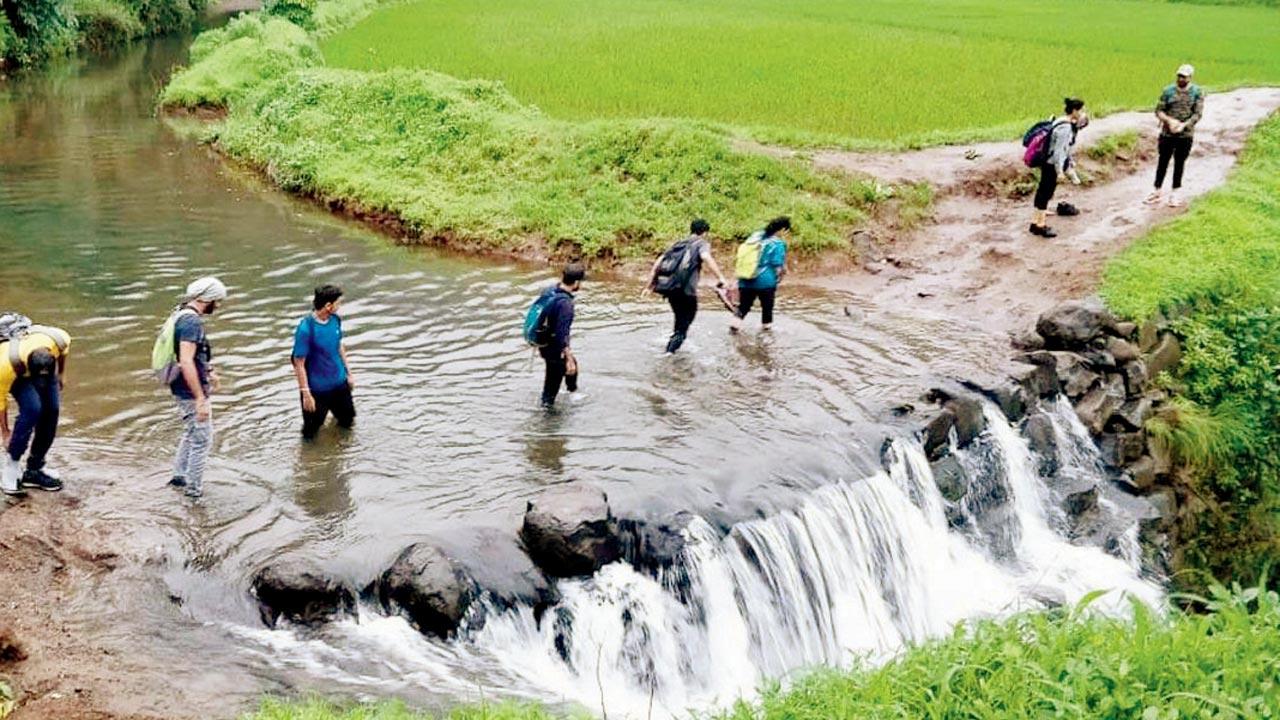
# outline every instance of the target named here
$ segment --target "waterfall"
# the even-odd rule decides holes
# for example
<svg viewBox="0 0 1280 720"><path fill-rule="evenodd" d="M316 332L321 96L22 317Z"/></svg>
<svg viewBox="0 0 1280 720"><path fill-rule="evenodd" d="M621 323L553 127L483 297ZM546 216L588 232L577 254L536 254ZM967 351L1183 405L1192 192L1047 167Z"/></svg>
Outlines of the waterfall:
<svg viewBox="0 0 1280 720"><path fill-rule="evenodd" d="M702 520L689 525L683 561L652 578L618 562L588 578L559 583L563 599L536 623L532 609L491 610L486 622L466 640L497 659L507 673L550 697L570 699L613 717L670 717L751 697L762 682L818 665L846 666L856 661L882 662L907 645L944 634L960 620L1004 615L1040 606L1047 596L1073 602L1095 589L1111 591L1097 604L1102 610L1125 612L1129 595L1154 606L1162 600L1159 588L1141 579L1136 566L1136 528L1128 560L1065 540L1062 516L1055 509L1026 442L993 405L986 404L987 431L969 449L953 451L970 477L970 500L955 509L968 527L954 528L928 460L915 440L896 439L886 453L887 470L850 482L839 480L812 493L796 508L771 517L738 523L724 536ZM1059 442L1059 466L1076 473L1101 473L1093 443ZM1051 408L1052 420L1068 440L1083 432L1070 408Z"/></svg>

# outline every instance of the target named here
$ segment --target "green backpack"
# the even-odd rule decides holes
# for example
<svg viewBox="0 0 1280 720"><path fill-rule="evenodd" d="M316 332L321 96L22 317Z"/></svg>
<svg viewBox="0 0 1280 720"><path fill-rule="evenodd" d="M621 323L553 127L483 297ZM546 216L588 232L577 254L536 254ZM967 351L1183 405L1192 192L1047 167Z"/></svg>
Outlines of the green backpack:
<svg viewBox="0 0 1280 720"><path fill-rule="evenodd" d="M735 259L735 276L741 280L751 280L759 276L759 266L763 248L764 236L762 231L756 231L737 247Z"/></svg>
<svg viewBox="0 0 1280 720"><path fill-rule="evenodd" d="M198 315L195 309L185 306L179 306L172 311L161 327L154 342L151 358L151 369L158 382L166 386L172 384L179 376L181 372L178 361L176 334L176 324L179 318L185 314Z"/></svg>

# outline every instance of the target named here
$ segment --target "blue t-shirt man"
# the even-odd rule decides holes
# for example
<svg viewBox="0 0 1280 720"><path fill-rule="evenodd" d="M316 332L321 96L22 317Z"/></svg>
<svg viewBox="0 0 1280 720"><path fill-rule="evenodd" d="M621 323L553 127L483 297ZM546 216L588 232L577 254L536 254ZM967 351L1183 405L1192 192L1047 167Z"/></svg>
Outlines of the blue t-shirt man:
<svg viewBox="0 0 1280 720"><path fill-rule="evenodd" d="M305 361L305 369L310 389L313 393L327 393L347 385L348 375L346 366L341 357L342 332L341 317L333 314L323 323L310 313L299 321L295 334L292 356Z"/></svg>
<svg viewBox="0 0 1280 720"><path fill-rule="evenodd" d="M211 361L211 348L208 342L202 318L198 313L189 310L181 313L174 324L175 342L175 355L183 342L189 342L195 345L196 349L193 359L203 394L207 397L210 393L209 368ZM195 395L184 377L180 373L170 384L172 394L179 399L194 400Z"/></svg>

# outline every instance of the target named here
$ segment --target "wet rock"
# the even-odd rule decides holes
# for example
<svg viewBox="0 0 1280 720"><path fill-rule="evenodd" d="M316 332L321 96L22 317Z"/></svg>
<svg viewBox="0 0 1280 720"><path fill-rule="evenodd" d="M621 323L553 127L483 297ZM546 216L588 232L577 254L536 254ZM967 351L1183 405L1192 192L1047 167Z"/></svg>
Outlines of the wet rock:
<svg viewBox="0 0 1280 720"><path fill-rule="evenodd" d="M1093 435L1100 435L1105 427L1107 421L1114 412L1120 408L1124 401L1123 396L1117 397L1111 392L1107 386L1099 386L1088 392L1075 406L1075 411L1082 422Z"/></svg>
<svg viewBox="0 0 1280 720"><path fill-rule="evenodd" d="M1073 488L1063 496L1063 508L1071 518L1076 518L1096 509L1098 505L1098 490L1095 483L1090 482L1084 486Z"/></svg>
<svg viewBox="0 0 1280 720"><path fill-rule="evenodd" d="M282 559L258 570L251 583L251 588L259 603L262 622L274 628L281 618L297 624L310 625L325 622L338 615L351 614L354 610L356 593L347 584L329 575L311 561L303 559Z"/></svg>
<svg viewBox="0 0 1280 720"><path fill-rule="evenodd" d="M12 628L6 625L0 625L0 666L21 662L27 659L27 654L23 646L19 641Z"/></svg>
<svg viewBox="0 0 1280 720"><path fill-rule="evenodd" d="M477 593L505 607L528 606L534 608L535 618L539 618L545 609L559 601L559 594L540 569L536 567L523 550L516 534L489 528L476 528L473 532L451 533L445 538L433 539L432 543L451 559L455 567L474 583ZM473 627L484 622L484 617L472 612L467 621Z"/></svg>
<svg viewBox="0 0 1280 720"><path fill-rule="evenodd" d="M1109 466L1119 468L1142 457L1146 449L1146 438L1143 432L1131 432L1129 433L1109 433L1102 436L1100 443L1102 458Z"/></svg>
<svg viewBox="0 0 1280 720"><path fill-rule="evenodd" d="M1117 369L1117 363L1114 357L1107 351L1098 349L1083 351L1081 355L1089 368L1099 372L1110 372Z"/></svg>
<svg viewBox="0 0 1280 720"><path fill-rule="evenodd" d="M1010 375L1012 381L1017 385L1022 388L1029 401L1039 398L1050 397L1058 392L1058 383L1052 356L1045 353L1033 353L1022 357L1022 361L1016 363Z"/></svg>
<svg viewBox="0 0 1280 720"><path fill-rule="evenodd" d="M1109 353L1116 363L1121 364L1128 363L1139 359L1141 353L1135 345L1125 340L1118 338L1112 337L1107 339L1106 344L1106 352Z"/></svg>
<svg viewBox="0 0 1280 720"><path fill-rule="evenodd" d="M618 560L622 555L617 523L607 502L607 497L601 490L585 485L573 484L555 488L544 493L534 501L528 503L520 535L529 556L544 572L553 577L571 577L589 575L604 565Z"/></svg>
<svg viewBox="0 0 1280 720"><path fill-rule="evenodd" d="M1177 498L1172 488L1158 488L1144 498L1150 503L1153 512L1150 516L1140 519L1140 532L1149 532L1153 530L1160 532L1166 531L1176 519L1178 510Z"/></svg>
<svg viewBox="0 0 1280 720"><path fill-rule="evenodd" d="M1150 418L1153 412L1153 404L1151 399L1144 397L1139 397L1136 399L1127 401L1112 416L1109 422L1113 425L1120 425L1124 430L1133 431L1143 430L1145 422Z"/></svg>
<svg viewBox="0 0 1280 720"><path fill-rule="evenodd" d="M1144 494L1150 491L1156 484L1157 474L1155 470L1155 461L1149 456L1143 456L1129 464L1126 470L1128 482L1137 494Z"/></svg>
<svg viewBox="0 0 1280 720"><path fill-rule="evenodd" d="M400 610L420 632L446 638L456 630L476 594L476 589L470 578L440 549L427 543L416 543L404 549L377 582L377 597L387 611Z"/></svg>
<svg viewBox="0 0 1280 720"><path fill-rule="evenodd" d="M1050 419L1042 413L1037 413L1028 418L1023 430L1023 434L1026 438L1030 448L1038 459L1038 471L1041 476L1052 476L1058 472L1058 450L1056 433Z"/></svg>
<svg viewBox="0 0 1280 720"><path fill-rule="evenodd" d="M1025 415L1029 404L1034 398L1029 399L1025 389L1011 378L1000 378L979 383L971 381L962 381L963 386L988 398L996 404L1011 423L1019 422Z"/></svg>
<svg viewBox="0 0 1280 720"><path fill-rule="evenodd" d="M958 447L966 447L986 429L986 419L981 402L975 398L962 396L953 396L945 402L944 408L951 411L955 417L955 427Z"/></svg>
<svg viewBox="0 0 1280 720"><path fill-rule="evenodd" d="M1036 323L1036 330L1044 339L1047 347L1053 349L1068 349L1083 346L1115 324L1115 319L1102 305L1100 301L1091 298L1084 300L1074 300L1061 303L1042 314Z"/></svg>
<svg viewBox="0 0 1280 720"><path fill-rule="evenodd" d="M1158 333L1159 329L1157 324L1154 320L1149 319L1140 325L1138 339L1138 347L1141 353L1147 353L1155 347L1159 339Z"/></svg>
<svg viewBox="0 0 1280 720"><path fill-rule="evenodd" d="M1127 340L1133 338L1138 329L1138 325L1132 322L1124 321L1120 321L1115 323L1112 329L1115 336Z"/></svg>
<svg viewBox="0 0 1280 720"><path fill-rule="evenodd" d="M1062 589L1043 584L1036 584L1022 587L1024 594L1030 599L1040 604L1046 609L1052 609L1066 606L1068 601L1067 595Z"/></svg>
<svg viewBox="0 0 1280 720"><path fill-rule="evenodd" d="M932 461L936 460L947 454L950 441L950 434L956 423L955 414L950 410L945 408L938 411L929 419L921 430L921 441L927 457Z"/></svg>
<svg viewBox="0 0 1280 720"><path fill-rule="evenodd" d="M686 529L695 517L692 513L681 512L670 518L655 520L624 519L619 522L622 556L637 569L653 574L671 567L681 558L687 544Z"/></svg>
<svg viewBox="0 0 1280 720"><path fill-rule="evenodd" d="M1064 394L1073 399L1083 396L1099 382L1101 378L1100 374L1090 369L1088 361L1080 355L1067 352L1054 352L1055 367L1060 388Z"/></svg>
<svg viewBox="0 0 1280 720"><path fill-rule="evenodd" d="M1127 394L1131 397L1141 395L1144 391L1149 376L1145 362L1140 359L1125 363L1119 370L1124 379Z"/></svg>
<svg viewBox="0 0 1280 720"><path fill-rule="evenodd" d="M944 498L951 503L959 502L968 491L969 481L968 475L956 457L948 456L930 464L936 485Z"/></svg>
<svg viewBox="0 0 1280 720"><path fill-rule="evenodd" d="M1159 342L1146 357L1147 371L1150 377L1154 377L1161 372L1171 369L1177 365L1181 358L1182 352L1181 346L1176 337L1171 333L1166 333L1160 336Z"/></svg>

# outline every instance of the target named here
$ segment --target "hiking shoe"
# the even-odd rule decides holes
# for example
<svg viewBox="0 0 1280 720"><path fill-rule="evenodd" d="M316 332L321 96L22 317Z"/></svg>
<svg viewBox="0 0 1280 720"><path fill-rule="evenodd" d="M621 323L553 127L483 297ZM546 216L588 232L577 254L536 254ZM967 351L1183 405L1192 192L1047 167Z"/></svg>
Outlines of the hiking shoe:
<svg viewBox="0 0 1280 720"><path fill-rule="evenodd" d="M49 492L56 492L63 489L63 484L60 479L42 470L36 470L28 469L21 478L20 485L23 487L28 487L38 489Z"/></svg>
<svg viewBox="0 0 1280 720"><path fill-rule="evenodd" d="M1080 214L1080 210L1072 204L1067 202L1060 202L1056 208L1056 214L1060 216L1076 216Z"/></svg>
<svg viewBox="0 0 1280 720"><path fill-rule="evenodd" d="M1056 231L1046 225L1042 227L1031 223L1029 230L1031 234L1047 238L1057 237Z"/></svg>
<svg viewBox="0 0 1280 720"><path fill-rule="evenodd" d="M201 489L189 486L184 490L184 495L188 498L195 499L199 499L203 494Z"/></svg>
<svg viewBox="0 0 1280 720"><path fill-rule="evenodd" d="M1166 203L1168 207L1173 208L1181 207L1183 204L1182 200L1178 196L1176 192L1170 194Z"/></svg>
<svg viewBox="0 0 1280 720"><path fill-rule="evenodd" d="M1144 199L1144 204L1151 205L1159 204L1162 199L1162 191L1158 190L1155 190Z"/></svg>
<svg viewBox="0 0 1280 720"><path fill-rule="evenodd" d="M178 488L185 488L187 485L187 481L185 477L179 476L173 476L168 482L168 486Z"/></svg>
<svg viewBox="0 0 1280 720"><path fill-rule="evenodd" d="M26 495L26 491L21 488L21 475L18 461L11 458L6 454L1 464L0 462L0 490L3 494L17 497Z"/></svg>

